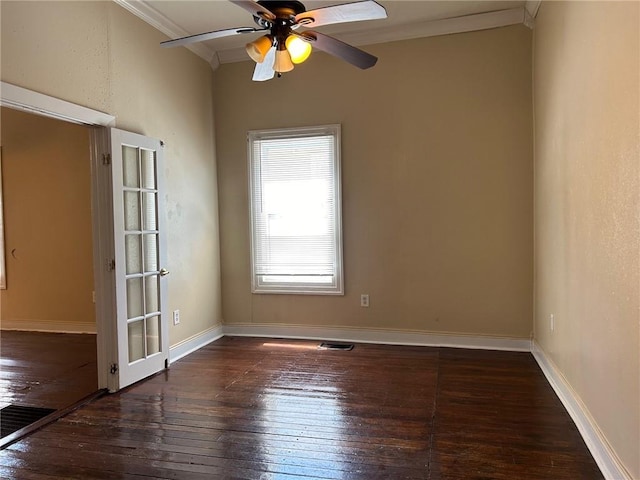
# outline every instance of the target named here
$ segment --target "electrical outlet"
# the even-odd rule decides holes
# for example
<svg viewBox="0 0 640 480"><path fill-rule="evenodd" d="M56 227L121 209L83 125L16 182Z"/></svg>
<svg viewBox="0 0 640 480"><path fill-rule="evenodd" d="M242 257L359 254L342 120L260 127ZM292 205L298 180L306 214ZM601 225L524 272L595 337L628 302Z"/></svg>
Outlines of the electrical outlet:
<svg viewBox="0 0 640 480"><path fill-rule="evenodd" d="M554 314L550 314L549 318L550 322L550 330L553 332L555 328L555 319Z"/></svg>
<svg viewBox="0 0 640 480"><path fill-rule="evenodd" d="M173 313L173 324L176 325L180 324L180 311L178 310L174 310Z"/></svg>
<svg viewBox="0 0 640 480"><path fill-rule="evenodd" d="M360 303L361 307L369 307L369 295L367 294L361 294L360 299Z"/></svg>

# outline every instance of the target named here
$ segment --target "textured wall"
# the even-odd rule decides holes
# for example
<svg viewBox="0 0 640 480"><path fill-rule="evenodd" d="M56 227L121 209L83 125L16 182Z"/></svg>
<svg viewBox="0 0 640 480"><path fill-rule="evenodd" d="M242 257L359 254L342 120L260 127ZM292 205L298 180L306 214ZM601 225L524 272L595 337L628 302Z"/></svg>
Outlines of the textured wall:
<svg viewBox="0 0 640 480"><path fill-rule="evenodd" d="M3 327L19 328L28 330L32 328L78 331L95 331L95 312L92 300L93 280L89 141L89 131L85 127L3 108L1 114L2 171L8 290L0 290L0 318Z"/></svg>
<svg viewBox="0 0 640 480"><path fill-rule="evenodd" d="M640 3L634 2L543 2L536 24L534 49L535 173L535 338L561 371L633 478L640 478L640 243L640 81ZM553 313L556 327L551 332L549 317Z"/></svg>
<svg viewBox="0 0 640 480"><path fill-rule="evenodd" d="M220 188L223 309L224 323L285 324L472 334L529 338L532 320L532 200L531 31L523 26L376 45L365 48L380 58L377 66L364 72L319 52L291 73L264 83L251 82L252 62L222 65L214 74L218 171ZM345 296L251 295L250 284L246 133L250 129L341 123L342 127L342 158ZM358 306L361 292L372 296L369 309Z"/></svg>
<svg viewBox="0 0 640 480"><path fill-rule="evenodd" d="M168 286L169 310L181 309L181 325L170 327L170 343L175 344L218 324L221 319L216 172L213 133L211 67L185 48L161 49L158 44L167 37L112 2L2 2L2 55L1 76L4 81L115 115L118 127L165 140L166 205L168 232Z"/></svg>

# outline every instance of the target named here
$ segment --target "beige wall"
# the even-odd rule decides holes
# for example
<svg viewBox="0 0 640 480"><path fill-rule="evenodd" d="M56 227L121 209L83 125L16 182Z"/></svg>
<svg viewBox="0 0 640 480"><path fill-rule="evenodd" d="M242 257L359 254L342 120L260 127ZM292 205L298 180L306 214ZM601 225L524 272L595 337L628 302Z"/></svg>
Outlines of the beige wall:
<svg viewBox="0 0 640 480"><path fill-rule="evenodd" d="M166 202L168 233L168 280L169 310L181 309L181 324L170 329L170 344L176 344L217 324L221 321L216 172L213 133L211 67L185 48L161 49L158 44L167 37L112 2L2 2L2 53L1 76L4 81L115 115L118 127L161 139L166 142Z"/></svg>
<svg viewBox="0 0 640 480"><path fill-rule="evenodd" d="M92 299L93 281L91 207L89 147L89 130L84 127L4 108L1 113L2 172L8 290L0 290L0 325L5 328L95 331L95 313Z"/></svg>
<svg viewBox="0 0 640 480"><path fill-rule="evenodd" d="M639 343L640 297L640 218L640 116L639 47L640 11L638 2L543 2L536 23L534 50L535 172L535 339L561 371L633 478L640 478L640 347ZM550 331L549 314L555 315L555 329Z"/></svg>
<svg viewBox="0 0 640 480"><path fill-rule="evenodd" d="M319 52L284 77L260 84L251 81L253 63L224 64L214 74L214 95L221 216L223 315L226 324L283 324L441 332L529 338L532 322L532 204L531 31L522 25L495 30L383 44L365 48L381 59L373 69L364 72ZM251 295L250 284L246 134L247 130L322 124L342 123L342 151L345 296ZM371 307L359 307L359 294L370 293Z"/></svg>

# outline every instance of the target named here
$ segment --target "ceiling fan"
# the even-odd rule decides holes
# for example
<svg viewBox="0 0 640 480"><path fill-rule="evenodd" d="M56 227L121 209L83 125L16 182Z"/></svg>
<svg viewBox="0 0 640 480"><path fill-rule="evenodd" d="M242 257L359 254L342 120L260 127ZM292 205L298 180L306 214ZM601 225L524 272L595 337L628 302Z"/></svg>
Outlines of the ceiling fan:
<svg viewBox="0 0 640 480"><path fill-rule="evenodd" d="M228 36L267 32L266 34L246 45L247 54L257 63L252 80L259 81L269 80L276 75L293 70L295 64L303 63L309 56L313 46L320 50L342 59L358 68L366 69L375 65L377 57L330 36L312 30L298 31L299 27L316 27L330 24L387 18L386 9L373 0L367 0L315 9L307 11L302 3L296 0L228 0L252 14L257 27L240 27L198 34L161 42L161 47L174 47Z"/></svg>

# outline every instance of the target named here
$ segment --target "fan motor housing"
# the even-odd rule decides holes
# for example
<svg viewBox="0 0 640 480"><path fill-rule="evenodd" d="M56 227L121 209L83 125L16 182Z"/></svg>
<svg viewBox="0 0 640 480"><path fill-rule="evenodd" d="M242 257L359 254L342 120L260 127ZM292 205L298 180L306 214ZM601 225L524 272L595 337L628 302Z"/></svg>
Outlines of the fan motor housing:
<svg viewBox="0 0 640 480"><path fill-rule="evenodd" d="M290 18L306 11L304 4L295 0L259 0L257 3L275 14L279 18Z"/></svg>
<svg viewBox="0 0 640 480"><path fill-rule="evenodd" d="M307 11L302 3L295 0L261 0L257 2L260 6L265 8L276 16L276 19L269 18L272 16L262 15L258 17L254 15L253 20L262 27L268 27L272 24L278 23L278 24L291 26L296 23L295 20L296 15Z"/></svg>
<svg viewBox="0 0 640 480"><path fill-rule="evenodd" d="M261 12L258 17L254 15L254 21L263 28L270 29L272 37L275 39L275 44L280 49L284 49L284 42L296 25L295 16L306 11L305 7L301 2L294 0L261 0L256 2L274 15L275 19L271 18L271 15L267 16Z"/></svg>

